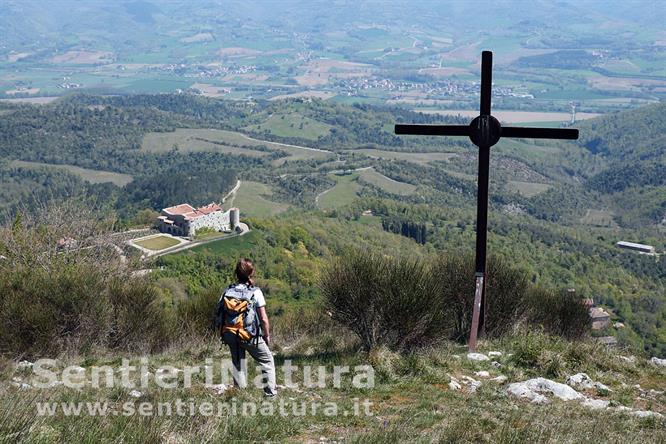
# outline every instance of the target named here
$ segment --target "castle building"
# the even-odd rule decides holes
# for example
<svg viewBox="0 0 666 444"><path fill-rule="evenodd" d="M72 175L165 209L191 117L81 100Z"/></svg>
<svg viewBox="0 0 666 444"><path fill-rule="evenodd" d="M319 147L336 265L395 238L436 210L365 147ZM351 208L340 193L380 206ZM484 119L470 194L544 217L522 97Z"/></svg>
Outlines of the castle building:
<svg viewBox="0 0 666 444"><path fill-rule="evenodd" d="M233 208L224 212L222 207L215 203L197 208L195 208L188 204L182 204L166 208L162 210L157 222L158 229L162 232L180 236L194 236L199 229L208 228L218 231L230 231L238 225L240 220L239 212L238 208Z"/></svg>

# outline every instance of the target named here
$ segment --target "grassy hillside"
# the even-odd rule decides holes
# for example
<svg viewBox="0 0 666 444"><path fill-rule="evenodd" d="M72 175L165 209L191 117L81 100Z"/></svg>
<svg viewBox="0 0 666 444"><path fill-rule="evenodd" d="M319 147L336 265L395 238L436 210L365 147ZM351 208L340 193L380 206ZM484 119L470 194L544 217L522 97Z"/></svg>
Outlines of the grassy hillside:
<svg viewBox="0 0 666 444"><path fill-rule="evenodd" d="M74 198L116 214L127 227L140 211L154 210L186 200L195 205L222 200L240 179L241 187L224 205L241 207L241 213L261 224L297 220L308 231L312 220L326 224L348 245L385 229L416 234L427 250L471 251L474 244L476 153L467 140L398 136L391 133L395 122L456 123L456 118L420 114L398 108L332 103L314 99L248 103L181 95L100 97L79 95L44 106L2 105L9 113L3 115L0 175L4 208L10 211L4 218L12 221L16 206L37 207L40 200L59 201ZM626 331L610 331L627 344L660 354L664 314L664 261L617 250L616 241L627 240L655 245L659 252L666 248L659 223L664 215L663 185L657 185L664 159L649 153L661 153L660 135L652 129L632 134L640 150L614 139L632 119L654 122L661 108L654 106L581 124L582 143L520 140L501 142L491 155L490 246L492 253L509 258L532 273L532 279L560 288L573 287L611 310L615 320L626 323ZM35 162L131 175L134 181L121 188L111 184L88 184L66 172L12 168L10 162ZM330 126L329 133L315 139L253 128L283 118L279 116L298 116ZM293 276L280 271L274 283L281 293L315 294L312 284L297 286ZM617 168L631 168L625 156L637 156L642 185L609 186L632 176ZM262 244L248 251L273 259L272 244ZM594 153L589 148L589 140L598 138L609 150ZM395 244L401 236L390 235L382 243ZM372 219L360 214L372 209ZM325 208L328 219L316 212ZM190 270L195 276L209 273ZM356 226L366 227L361 235ZM312 258L305 256L302 267Z"/></svg>

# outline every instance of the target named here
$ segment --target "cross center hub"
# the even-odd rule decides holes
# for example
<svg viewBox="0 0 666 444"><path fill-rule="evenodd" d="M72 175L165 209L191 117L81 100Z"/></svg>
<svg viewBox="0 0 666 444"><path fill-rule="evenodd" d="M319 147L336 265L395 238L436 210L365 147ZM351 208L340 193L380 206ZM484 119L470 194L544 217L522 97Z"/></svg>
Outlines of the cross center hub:
<svg viewBox="0 0 666 444"><path fill-rule="evenodd" d="M490 147L494 145L499 141L501 134L501 124L496 118L490 115L481 115L472 120L469 126L469 135L471 142L480 147Z"/></svg>

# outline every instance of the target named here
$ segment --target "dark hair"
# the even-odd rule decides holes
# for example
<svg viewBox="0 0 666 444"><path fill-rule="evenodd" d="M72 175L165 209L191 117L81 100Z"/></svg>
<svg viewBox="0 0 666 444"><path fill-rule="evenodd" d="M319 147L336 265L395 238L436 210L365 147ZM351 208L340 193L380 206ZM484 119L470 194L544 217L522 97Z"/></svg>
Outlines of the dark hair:
<svg viewBox="0 0 666 444"><path fill-rule="evenodd" d="M246 258L241 258L238 262L236 266L235 272L237 279L239 283L248 284L252 287L254 284L253 276L255 272L255 268L251 260Z"/></svg>

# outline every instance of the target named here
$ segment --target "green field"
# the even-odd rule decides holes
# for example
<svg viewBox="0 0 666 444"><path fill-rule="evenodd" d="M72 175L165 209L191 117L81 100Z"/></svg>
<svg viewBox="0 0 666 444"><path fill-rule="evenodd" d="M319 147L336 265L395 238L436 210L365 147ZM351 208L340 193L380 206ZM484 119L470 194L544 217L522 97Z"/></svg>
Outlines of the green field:
<svg viewBox="0 0 666 444"><path fill-rule="evenodd" d="M87 169L72 165L60 164L48 164L44 163L15 160L10 163L10 167L16 167L32 169L37 168L49 168L63 170L75 175L88 182L93 183L106 183L110 182L121 187L129 183L134 179L131 175L107 171Z"/></svg>
<svg viewBox="0 0 666 444"><path fill-rule="evenodd" d="M180 242L176 239L166 236L157 236L151 238L140 240L134 241L135 244L147 249L155 251L159 251L179 244Z"/></svg>
<svg viewBox="0 0 666 444"><path fill-rule="evenodd" d="M402 182L396 181L372 169L361 172L359 176L361 181L369 183L380 188L389 193L400 195L408 195L413 194L417 187L414 185Z"/></svg>
<svg viewBox="0 0 666 444"><path fill-rule="evenodd" d="M252 217L270 217L286 211L289 207L289 205L268 200L273 193L269 186L262 183L249 181L242 181L239 190L225 202L225 207L235 206L239 208L243 216Z"/></svg>
<svg viewBox="0 0 666 444"><path fill-rule="evenodd" d="M385 159L391 159L411 161L415 163L424 164L435 161L447 161L456 155L456 153L448 152L399 152L371 149L359 149L348 152L359 153L372 157L375 157Z"/></svg>
<svg viewBox="0 0 666 444"><path fill-rule="evenodd" d="M277 136L284 137L298 137L311 140L316 140L320 137L328 135L332 126L301 115L297 113L290 113L288 114L273 114L263 123L246 127L249 130L259 132L267 131Z"/></svg>
<svg viewBox="0 0 666 444"><path fill-rule="evenodd" d="M241 138L229 137L228 132L209 129L177 129L173 132L148 133L144 137L141 148L146 151L160 153L168 152L177 147L179 152L216 152L239 155L245 155L255 157L260 157L268 155L268 152L255 150L248 148L241 147L240 145L249 146L254 145Z"/></svg>
<svg viewBox="0 0 666 444"><path fill-rule="evenodd" d="M611 212L603 210L588 209L585 215L579 220L582 224L598 226L607 227L613 227L617 226L613 218L613 214Z"/></svg>
<svg viewBox="0 0 666 444"><path fill-rule="evenodd" d="M508 191L515 192L523 195L527 197L531 197L536 195L549 189L552 185L547 184L531 182L515 181L508 181L506 187Z"/></svg>
<svg viewBox="0 0 666 444"><path fill-rule="evenodd" d="M251 251L261 237L261 233L256 230L253 230L242 236L236 236L231 238L227 238L212 242L196 247L190 249L178 254L194 254L207 251L227 257L232 257L241 254L245 254Z"/></svg>
<svg viewBox="0 0 666 444"><path fill-rule="evenodd" d="M318 196L317 206L322 209L331 209L350 204L357 196L360 186L358 182L359 174L340 175L330 174L327 176L336 181L336 185Z"/></svg>
<svg viewBox="0 0 666 444"><path fill-rule="evenodd" d="M156 133L156 132L145 134L142 144L142 149L151 152L169 152L176 146L179 152L192 152L199 151L227 153L234 155L245 155L257 157L267 156L272 151L284 151L290 155L275 160L273 164L277 166L282 164L286 161L309 159L325 159L333 153L291 145L255 139L237 132L211 129L186 129L182 128L172 132ZM263 151L252 149L254 147L264 147L271 151Z"/></svg>

